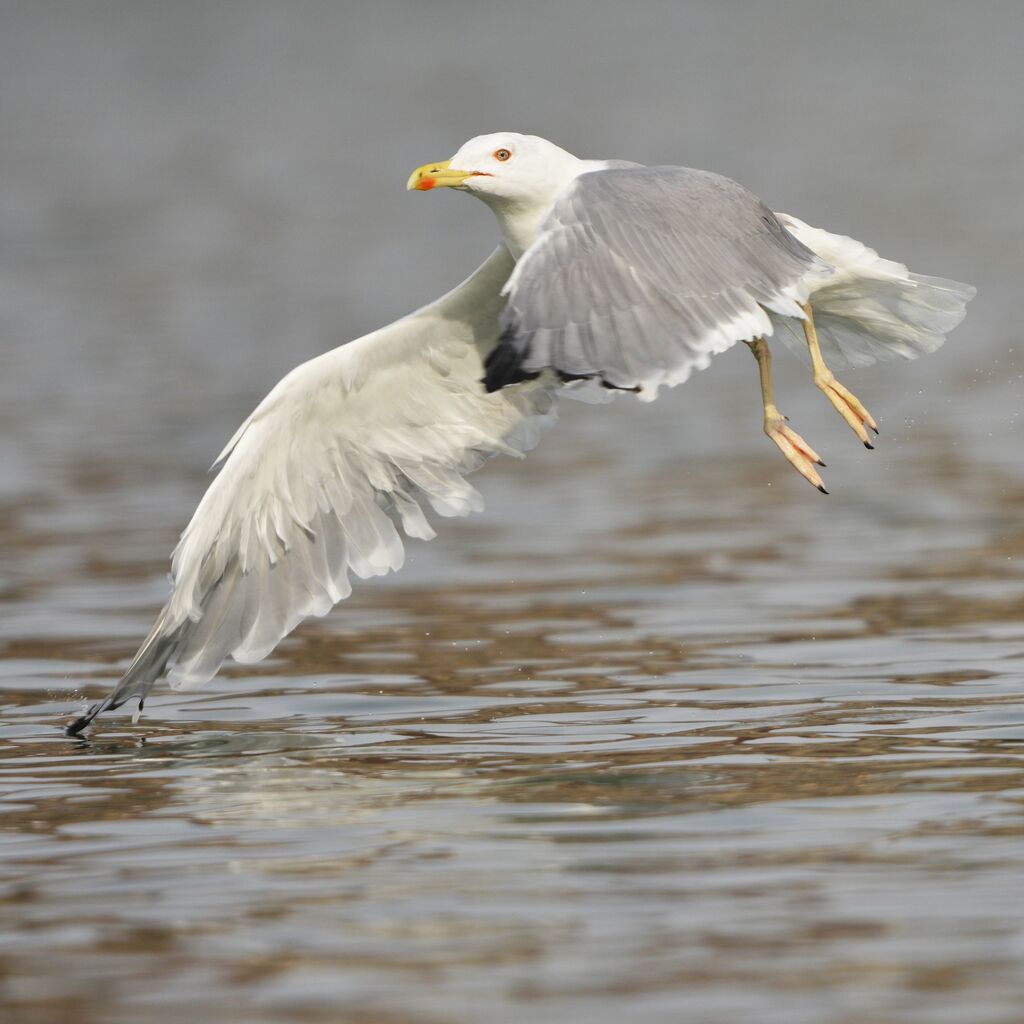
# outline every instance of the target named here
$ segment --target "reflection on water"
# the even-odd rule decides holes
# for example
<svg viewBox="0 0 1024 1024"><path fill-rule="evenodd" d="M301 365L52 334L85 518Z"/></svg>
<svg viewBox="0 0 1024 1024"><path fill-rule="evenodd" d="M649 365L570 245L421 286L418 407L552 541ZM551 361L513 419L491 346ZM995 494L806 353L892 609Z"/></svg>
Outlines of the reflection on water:
<svg viewBox="0 0 1024 1024"><path fill-rule="evenodd" d="M502 22L537 74L515 94L544 132L662 140L660 107L638 122L614 69L619 44L644 45L636 89L650 67L689 119L684 155L674 141L661 155L747 175L862 224L864 238L898 241L921 270L960 276L982 286L964 330L932 361L862 374L855 387L883 421L879 451L865 454L792 362L777 361L787 413L829 462L829 500L799 482L760 435L753 362L738 352L657 404L577 408L525 463L496 462L479 475L488 515L444 524L397 578L368 583L338 612L301 630L259 667L232 667L197 693L155 693L139 726L110 715L87 741L66 740L59 727L116 679L165 594L166 555L204 486L203 468L276 374L342 335L358 332L452 282L490 242L485 213L338 187L373 168L411 166L508 117L507 88L486 92L494 27L455 3L425 18L410 6L373 14L224 3L170 19L159 5L113 5L57 23L28 6L0 15L0 99L7 104L0 205L0 315L12 342L0 381L0 671L0 1003L4 1021L496 1022L571 1021L1010 1024L1024 1001L1024 526L1016 323L1018 158L990 107L1008 44L999 3L987 15L941 4L958 46L925 29L939 5L886 10L887 36L864 44L868 15L821 15L796 1L783 6L830 55L778 78L773 31L749 5L690 4L688 29L659 34L634 11L604 10L606 33L576 54L558 18L549 40ZM771 140L757 89L814 81L796 107L823 154L812 166ZM825 70L836 89L880 90L843 120L815 105ZM603 116L563 108L555 68L577 75ZM385 38L403 57L383 75L352 41ZM377 85L365 110L343 92L350 74ZM430 264L403 251L410 224L433 246ZM920 96L906 98L904 67L924 69ZM730 134L700 115L708 107L729 113ZM335 115L361 148L323 129ZM950 132L969 123L971 145L949 146ZM843 150L859 132L877 148Z"/></svg>

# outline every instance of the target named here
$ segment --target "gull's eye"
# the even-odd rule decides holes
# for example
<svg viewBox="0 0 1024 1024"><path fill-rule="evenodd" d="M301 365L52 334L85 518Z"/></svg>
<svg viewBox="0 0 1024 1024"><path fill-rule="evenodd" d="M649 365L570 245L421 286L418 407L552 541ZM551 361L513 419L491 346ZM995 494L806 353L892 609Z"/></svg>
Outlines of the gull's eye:
<svg viewBox="0 0 1024 1024"><path fill-rule="evenodd" d="M500 148L493 153L494 158L500 162L505 162L509 160L512 155L511 151L505 148Z"/></svg>

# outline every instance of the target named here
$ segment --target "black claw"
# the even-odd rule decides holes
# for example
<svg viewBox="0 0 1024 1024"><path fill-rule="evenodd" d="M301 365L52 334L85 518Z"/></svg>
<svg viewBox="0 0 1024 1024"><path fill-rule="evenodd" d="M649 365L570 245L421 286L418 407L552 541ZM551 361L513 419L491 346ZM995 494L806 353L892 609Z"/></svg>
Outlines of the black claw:
<svg viewBox="0 0 1024 1024"><path fill-rule="evenodd" d="M830 494L829 493L825 488L823 485L817 485L817 489L822 493L826 495Z"/></svg>
<svg viewBox="0 0 1024 1024"><path fill-rule="evenodd" d="M816 463L819 467L827 468L827 464L819 458Z"/></svg>
<svg viewBox="0 0 1024 1024"><path fill-rule="evenodd" d="M870 450L874 450L874 446L870 443L866 441L864 442L863 442L865 447Z"/></svg>
<svg viewBox="0 0 1024 1024"><path fill-rule="evenodd" d="M880 435L880 430L875 426L871 426L871 428L876 436Z"/></svg>

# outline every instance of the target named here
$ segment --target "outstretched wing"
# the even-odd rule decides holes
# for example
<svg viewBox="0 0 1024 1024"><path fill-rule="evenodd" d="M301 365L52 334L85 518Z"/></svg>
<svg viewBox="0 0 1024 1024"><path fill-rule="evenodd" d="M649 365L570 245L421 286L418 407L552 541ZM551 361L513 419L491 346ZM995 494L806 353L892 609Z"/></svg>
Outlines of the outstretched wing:
<svg viewBox="0 0 1024 1024"><path fill-rule="evenodd" d="M652 400L660 384L676 385L738 341L771 334L773 327L765 310L800 319L810 286L831 269L792 235L757 197L731 180L708 172L674 167L628 167L594 171L581 175L555 202L536 239L518 263L505 289L510 299L502 315L503 338L488 360L485 384L490 391L530 377L549 367L565 380L596 377L609 387L633 390Z"/></svg>
<svg viewBox="0 0 1024 1024"><path fill-rule="evenodd" d="M495 453L522 454L535 444L541 427L554 420L552 391L538 383L490 395L480 386L484 357L497 340L502 286L512 268L512 259L502 247L461 287L436 303L384 329L307 362L282 379L237 432L219 459L220 469L176 547L172 562L173 591L149 637L111 696L68 727L78 733L95 715L136 695L142 701L155 680L166 673L173 685L196 684L212 677L228 654L242 662L259 661L307 615L322 615L351 592L350 573L363 578L398 570L405 556L401 535L430 539L434 534L423 513L424 503L443 516L465 515L482 507L481 497L463 477Z"/></svg>

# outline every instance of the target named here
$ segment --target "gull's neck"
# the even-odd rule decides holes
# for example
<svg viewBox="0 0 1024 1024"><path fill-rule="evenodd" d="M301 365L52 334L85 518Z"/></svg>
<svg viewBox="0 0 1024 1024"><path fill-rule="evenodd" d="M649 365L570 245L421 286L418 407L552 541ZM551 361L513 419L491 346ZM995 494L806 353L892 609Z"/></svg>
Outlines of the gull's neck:
<svg viewBox="0 0 1024 1024"><path fill-rule="evenodd" d="M528 201L511 200L504 197L481 194L481 198L492 208L498 221L505 245L513 257L517 261L536 239L541 225L555 200L582 174L604 168L607 161L581 160L574 158L559 168L560 173L553 176L550 189L541 195Z"/></svg>

